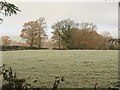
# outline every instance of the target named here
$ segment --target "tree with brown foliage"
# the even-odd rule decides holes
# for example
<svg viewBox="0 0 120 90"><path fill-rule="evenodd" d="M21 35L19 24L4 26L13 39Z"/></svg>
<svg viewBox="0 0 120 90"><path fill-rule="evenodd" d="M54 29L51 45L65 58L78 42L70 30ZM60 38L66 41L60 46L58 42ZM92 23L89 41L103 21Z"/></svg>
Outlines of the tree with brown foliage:
<svg viewBox="0 0 120 90"><path fill-rule="evenodd" d="M11 41L9 37L10 36L2 36L2 45L5 46L9 46Z"/></svg>
<svg viewBox="0 0 120 90"><path fill-rule="evenodd" d="M98 35L96 31L88 32L89 31L84 32L80 29L72 29L70 35L71 37L70 48L75 49L82 49L95 48L93 47L97 44L94 42L96 42L95 38L96 39L95 37ZM86 37L83 35L88 35Z"/></svg>
<svg viewBox="0 0 120 90"><path fill-rule="evenodd" d="M46 32L45 34L46 24L45 20L42 16L41 18L35 21L31 21L27 22L23 25L23 28L20 35L22 39L24 39L26 42L27 43L32 47L37 47L41 48L42 46L42 45L47 37Z"/></svg>
<svg viewBox="0 0 120 90"><path fill-rule="evenodd" d="M105 36L108 34L105 35L104 33L104 35L100 34L95 30L97 30L97 26L95 24L87 22L82 23L78 24L81 26L77 26L79 25L73 21L68 20L68 21L63 20L63 21L58 22L51 27L54 29L53 35L54 34L52 39L55 40L57 40L58 46L59 44L59 49L62 47L60 46L65 47L68 49L106 49L107 47L106 48L107 42L107 40L111 38L110 34L109 36Z"/></svg>
<svg viewBox="0 0 120 90"><path fill-rule="evenodd" d="M89 48L86 46L88 46L90 42L92 43L90 45L93 47L88 47L90 48L94 47L93 46L95 43L92 38L96 35L97 26L95 24L87 22L84 22L80 24L80 29L82 32L81 31L82 35L82 39L81 43L82 45L81 44L82 47L81 48ZM93 42L94 44L92 44Z"/></svg>

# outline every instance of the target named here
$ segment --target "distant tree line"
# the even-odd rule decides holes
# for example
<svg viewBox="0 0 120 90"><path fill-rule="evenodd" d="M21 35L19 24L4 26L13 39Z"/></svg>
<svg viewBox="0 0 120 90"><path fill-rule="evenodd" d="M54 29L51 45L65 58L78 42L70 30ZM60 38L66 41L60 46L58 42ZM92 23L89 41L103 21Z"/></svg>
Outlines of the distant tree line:
<svg viewBox="0 0 120 90"><path fill-rule="evenodd" d="M9 36L2 36L2 45L7 48L11 47L10 48L15 46L15 50L16 48L16 46L23 47L25 47L24 49L28 49L26 47L28 47L32 49L50 48L53 49L120 49L120 40L112 38L109 32L106 32L102 34L100 34L95 30L97 30L97 26L95 24L87 22L78 23L73 20L69 19L65 19L57 22L52 25L51 28L55 31L51 32L53 35L51 39L52 40L48 40L48 37L46 33L46 26L47 28L46 22L44 17L42 17L34 21L25 22L21 31L20 37L24 40L24 43L20 42L15 42L17 43L15 45L11 44L14 41L10 40ZM0 1L0 14L2 14L5 16L10 16L14 14L16 14L21 11L18 7L13 4L9 3L5 1ZM0 19L1 23L3 20L1 17Z"/></svg>
<svg viewBox="0 0 120 90"><path fill-rule="evenodd" d="M80 23L76 23L76 22L70 19L65 19L67 20L58 21L60 22L55 23L52 27L54 30L52 39L54 40L57 45L58 43L59 49L63 48L70 49L106 49L106 46L107 42L111 37L112 36L108 36L106 37L100 34L98 34L96 30L97 30L97 26L95 24L87 22Z"/></svg>
<svg viewBox="0 0 120 90"><path fill-rule="evenodd" d="M51 40L48 40L48 35L47 37L46 30L47 27L44 16L34 21L31 21L24 23L23 28L21 31L20 37L24 40L24 43L20 43L20 42L15 45L13 45L16 49L16 45L20 46L19 48L20 50L22 46L22 49L40 49L44 48L59 49L93 49L97 50L114 49L120 49L119 47L120 45L120 40L112 38L109 32L104 32L103 34L99 34L97 31L97 27L95 24L87 22L80 23L76 23L74 20L68 19L62 20L57 22L50 27L55 31L52 32L53 36L52 36ZM2 38L3 46L11 46L11 44L9 44L13 41L7 36L3 36Z"/></svg>

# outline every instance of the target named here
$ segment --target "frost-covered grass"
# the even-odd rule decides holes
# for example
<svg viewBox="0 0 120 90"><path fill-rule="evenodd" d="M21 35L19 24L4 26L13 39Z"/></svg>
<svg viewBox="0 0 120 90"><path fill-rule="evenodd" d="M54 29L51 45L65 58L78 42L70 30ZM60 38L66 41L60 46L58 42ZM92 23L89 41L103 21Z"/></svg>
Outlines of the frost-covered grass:
<svg viewBox="0 0 120 90"><path fill-rule="evenodd" d="M27 81L27 82L40 87L42 86L51 87L53 86L54 78L54 77L58 76L59 77L63 76L65 77L65 81L61 83L59 87L64 88L85 88L83 87L89 88L93 88L95 83L97 82L98 83L97 87L102 88L110 87L119 79L117 78L118 72L118 51L116 50L112 51L112 50L69 50L24 50L22 51L6 51L2 52L2 57L3 63L8 65L12 67L14 71L18 72L17 73L17 76L21 78L25 78ZM36 80L38 81L34 83L34 80Z"/></svg>

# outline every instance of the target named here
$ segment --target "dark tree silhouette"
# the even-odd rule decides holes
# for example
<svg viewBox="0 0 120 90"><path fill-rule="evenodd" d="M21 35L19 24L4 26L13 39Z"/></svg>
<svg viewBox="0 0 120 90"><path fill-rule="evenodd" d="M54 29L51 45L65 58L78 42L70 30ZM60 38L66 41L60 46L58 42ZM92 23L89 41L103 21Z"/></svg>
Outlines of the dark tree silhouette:
<svg viewBox="0 0 120 90"><path fill-rule="evenodd" d="M21 12L21 11L18 7L13 4L9 3L5 1L0 1L0 14L3 14L5 16L10 16L14 14L17 14L17 12ZM3 20L0 16L0 22L3 22Z"/></svg>
<svg viewBox="0 0 120 90"><path fill-rule="evenodd" d="M61 48L61 41L64 41L66 45L67 49L68 48L70 44L69 40L70 42L70 38L69 31L70 33L71 29L76 28L78 28L78 25L80 25L73 20L69 19L65 19L65 20L58 21L58 22L53 25L52 24L52 29L54 29L53 35L52 39L57 41L58 42L58 46L60 50Z"/></svg>
<svg viewBox="0 0 120 90"><path fill-rule="evenodd" d="M120 0L118 4L119 4L119 8L120 6Z"/></svg>
<svg viewBox="0 0 120 90"><path fill-rule="evenodd" d="M120 45L120 38L114 38L116 39L111 39L107 42L111 42L117 44L115 45Z"/></svg>

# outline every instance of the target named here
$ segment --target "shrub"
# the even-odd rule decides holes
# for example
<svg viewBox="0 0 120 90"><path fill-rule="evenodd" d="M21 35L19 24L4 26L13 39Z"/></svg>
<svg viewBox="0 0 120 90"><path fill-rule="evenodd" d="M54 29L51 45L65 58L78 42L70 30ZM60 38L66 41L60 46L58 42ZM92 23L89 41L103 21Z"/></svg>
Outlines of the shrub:
<svg viewBox="0 0 120 90"><path fill-rule="evenodd" d="M4 82L2 86L2 89L0 90L23 90L29 87L30 86L32 85L28 84L25 84L25 79L20 79L16 77L16 72L13 72L12 68L10 67L8 67L4 64L1 68L1 73L3 76L3 82Z"/></svg>

